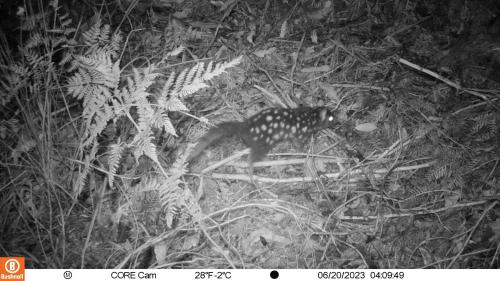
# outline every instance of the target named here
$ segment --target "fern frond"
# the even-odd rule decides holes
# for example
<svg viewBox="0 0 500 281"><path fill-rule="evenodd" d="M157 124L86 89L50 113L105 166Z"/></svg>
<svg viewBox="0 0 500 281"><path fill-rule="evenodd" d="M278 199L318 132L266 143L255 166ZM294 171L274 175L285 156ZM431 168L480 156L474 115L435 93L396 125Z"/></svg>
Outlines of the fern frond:
<svg viewBox="0 0 500 281"><path fill-rule="evenodd" d="M178 179L169 178L165 180L164 179L164 183L161 187L160 192L160 201L162 208L165 213L165 218L167 227L172 228L174 224L174 220L181 210L182 204L181 198L183 193L180 187L181 181Z"/></svg>
<svg viewBox="0 0 500 281"><path fill-rule="evenodd" d="M447 166L445 165L441 165L443 166L436 166L433 170L429 171L427 178L429 181L438 180L449 176L449 171Z"/></svg>
<svg viewBox="0 0 500 281"><path fill-rule="evenodd" d="M185 79L187 74L189 70L190 69L185 69L177 76L175 85L172 91L172 93L179 93L185 84Z"/></svg>
<svg viewBox="0 0 500 281"><path fill-rule="evenodd" d="M489 126L490 125L492 120L494 120L493 118L493 114L489 113L485 113L473 118L474 124L471 130L472 133L476 133L480 131L482 129Z"/></svg>
<svg viewBox="0 0 500 281"><path fill-rule="evenodd" d="M182 46L179 46L173 50L169 52L166 55L165 53L165 57L173 57L177 56L185 50L185 47L181 45Z"/></svg>
<svg viewBox="0 0 500 281"><path fill-rule="evenodd" d="M167 114L162 114L162 119L163 127L166 133L176 136L177 136L175 129L173 125L170 120L170 119Z"/></svg>
<svg viewBox="0 0 500 281"><path fill-rule="evenodd" d="M179 95L180 97L184 97L189 96L201 89L207 87L208 87L208 85L200 79L196 79L189 84L183 87Z"/></svg>
<svg viewBox="0 0 500 281"><path fill-rule="evenodd" d="M102 25L100 18L97 18L94 25L88 30L82 34L82 37L85 45L89 47L86 51L85 55L100 54L105 54L110 57L114 59L118 59L118 52L122 39L121 32L116 32L110 37L111 30L110 25Z"/></svg>
<svg viewBox="0 0 500 281"><path fill-rule="evenodd" d="M97 19L97 20L93 26L88 30L82 33L83 43L89 46L93 46L97 44L100 37L101 31L101 23L100 19Z"/></svg>
<svg viewBox="0 0 500 281"><path fill-rule="evenodd" d="M156 151L156 147L153 142L154 137L151 131L148 128L147 130L141 131L135 136L132 142L131 146L134 146L133 152L135 159L138 160L143 155L148 157L156 163L158 163L158 156Z"/></svg>
<svg viewBox="0 0 500 281"><path fill-rule="evenodd" d="M462 176L458 174L454 174L451 179L451 182L454 188L461 189L465 187L465 181Z"/></svg>
<svg viewBox="0 0 500 281"><path fill-rule="evenodd" d="M228 62L216 64L213 70L211 70L212 62L211 62L207 68L207 70L203 76L202 79L205 81L213 79L214 77L219 75L223 73L229 68L231 68L237 65L241 62L242 58L242 56L241 56Z"/></svg>
<svg viewBox="0 0 500 281"><path fill-rule="evenodd" d="M20 129L19 124L19 120L15 119L16 118L12 118L8 120L0 120L0 139L4 139L8 136L12 136L17 135Z"/></svg>
<svg viewBox="0 0 500 281"><path fill-rule="evenodd" d="M105 54L97 54L99 55L84 57L86 56L77 56L74 63L78 69L78 75L88 78L84 82L94 84L103 85L109 88L115 88L118 86L120 74L119 61L113 62L109 56ZM75 83L68 83L70 87L78 85L82 82L78 80L72 81L70 76L70 81ZM83 72L86 72L87 75L84 75Z"/></svg>
<svg viewBox="0 0 500 281"><path fill-rule="evenodd" d="M64 29L64 35L69 35L73 33L76 29L70 27L72 20L70 17L69 13L65 13L65 14L59 16L59 19L61 27ZM70 32L72 33L67 33Z"/></svg>
<svg viewBox="0 0 500 281"><path fill-rule="evenodd" d="M209 63L208 67L205 69L203 61L198 63L189 69L184 69L176 78L174 73L171 73L164 85L162 91L159 95L157 102L164 118L164 127L167 133L175 135L175 130L171 123L169 118L162 112L179 111L188 111L188 109L181 100L183 98L203 88L209 86L204 82L226 71L228 67L233 67L241 61L241 57L239 57L230 62L217 64L213 69L213 63Z"/></svg>
<svg viewBox="0 0 500 281"><path fill-rule="evenodd" d="M83 188L86 183L87 177L90 171L90 164L95 158L95 156L98 150L98 145L97 141L94 141L91 149L90 153L86 155L83 162L84 162L83 166L80 170L75 184L73 188L73 197L75 198L80 194L83 189Z"/></svg>
<svg viewBox="0 0 500 281"><path fill-rule="evenodd" d="M115 117L113 108L110 105L112 101L114 90L118 87L120 75L119 61L113 62L109 55L104 53L87 56L77 56L75 64L77 68L77 72L72 75L68 80L67 88L68 93L78 99L83 99L83 104L84 108L83 115L86 125L86 129L84 143L86 145L90 144L104 129L109 121Z"/></svg>
<svg viewBox="0 0 500 281"><path fill-rule="evenodd" d="M33 68L36 68L43 59L42 55L35 51L36 50L28 49L24 49L23 52L22 52L29 65Z"/></svg>
<svg viewBox="0 0 500 281"><path fill-rule="evenodd" d="M140 101L142 103L137 105L138 123L139 128L138 129L142 131L147 130L151 127L152 122L154 119L154 112L155 112L152 107L148 102ZM144 101L146 99L145 95L144 97Z"/></svg>
<svg viewBox="0 0 500 281"><path fill-rule="evenodd" d="M185 69L178 75L176 80L175 85L172 90L167 93L165 91L171 87L164 87L162 94L162 96L168 96L169 94L174 97L178 97L183 98L190 95L199 90L203 88L209 86L204 82L212 79L216 76L224 73L227 69L236 65L241 62L241 56L229 62L222 63L216 64L214 68L212 62L209 63L207 68L205 69L203 62L199 62L190 69Z"/></svg>
<svg viewBox="0 0 500 281"><path fill-rule="evenodd" d="M175 97L171 97L164 105L164 109L168 111L189 111L189 110L181 100Z"/></svg>
<svg viewBox="0 0 500 281"><path fill-rule="evenodd" d="M62 66L74 60L74 57L72 53L70 52L65 52L62 57L60 61L59 62L59 66Z"/></svg>
<svg viewBox="0 0 500 281"><path fill-rule="evenodd" d="M168 99L170 98L170 89L172 86L175 80L176 74L175 76L175 72L171 72L168 78L163 87L159 97L158 100L158 104L161 106L166 104Z"/></svg>
<svg viewBox="0 0 500 281"><path fill-rule="evenodd" d="M477 141L481 142L485 142L494 139L496 136L497 138L498 133L490 129L485 132L477 135L475 139Z"/></svg>
<svg viewBox="0 0 500 281"><path fill-rule="evenodd" d="M227 69L235 66L241 62L242 57L241 56L231 61L222 63L217 63L213 69L212 68L213 63L211 61L202 75L200 71L192 81L187 81L191 83L189 84L185 83L185 87L181 90L181 97L185 97L190 95L200 89L209 86L203 81L208 81L225 72Z"/></svg>
<svg viewBox="0 0 500 281"><path fill-rule="evenodd" d="M25 48L29 49L37 47L41 45L47 45L47 43L46 41L40 32L36 31L29 37L25 45L24 44Z"/></svg>
<svg viewBox="0 0 500 281"><path fill-rule="evenodd" d="M144 154L145 155L156 163L158 163L159 162L157 153L156 149L156 145L153 142L154 137L151 135L143 142L144 146L139 149L142 149Z"/></svg>
<svg viewBox="0 0 500 281"><path fill-rule="evenodd" d="M150 94L146 92L146 89L150 87L154 82L154 81L159 74L160 73L154 73L152 68L145 68L142 74L136 69L134 69L134 74L135 92L140 93L145 93L148 95Z"/></svg>
<svg viewBox="0 0 500 281"><path fill-rule="evenodd" d="M186 172L186 159L190 151L189 149L177 159L168 171L169 177L165 180L161 190L160 191L160 202L165 213L165 218L169 227L172 227L174 222L174 218L178 216L180 211L184 210L190 214L190 216L196 215L197 218L201 217L201 209L190 190L186 188L179 187L182 183L180 179Z"/></svg>
<svg viewBox="0 0 500 281"><path fill-rule="evenodd" d="M114 59L118 59L118 52L120 49L121 44L122 40L122 36L120 32L117 32L113 34L109 44L109 49L108 51L112 58Z"/></svg>
<svg viewBox="0 0 500 281"><path fill-rule="evenodd" d="M83 69L78 69L78 72L76 73L68 79L67 88L68 94L69 94L78 99L82 99L83 97L87 95L88 90L85 88L91 84L92 80L92 78L88 72Z"/></svg>
<svg viewBox="0 0 500 281"><path fill-rule="evenodd" d="M110 26L108 23L101 28L100 34L99 32L98 37L98 41L101 42L108 43L108 41L110 37Z"/></svg>
<svg viewBox="0 0 500 281"><path fill-rule="evenodd" d="M92 115L92 117L87 119L93 123L87 125L86 136L85 134L83 145L86 146L93 142L100 134L105 128L110 120L113 118L113 110L109 106L106 106L94 111L92 109L88 115Z"/></svg>
<svg viewBox="0 0 500 281"><path fill-rule="evenodd" d="M176 74L175 76L175 72L171 72L173 73L170 73L169 77L164 85L162 92L163 93L168 93L170 88L171 88L175 80Z"/></svg>
<svg viewBox="0 0 500 281"><path fill-rule="evenodd" d="M160 129L162 129L163 125L162 124L162 117L160 112L159 111L155 111L152 116L151 121L150 119L150 124L151 128Z"/></svg>
<svg viewBox="0 0 500 281"><path fill-rule="evenodd" d="M109 151L108 163L109 171L108 182L110 187L113 187L114 179L114 175L116 174L125 146L120 142L117 143L112 145L111 144Z"/></svg>
<svg viewBox="0 0 500 281"><path fill-rule="evenodd" d="M489 125L489 132L490 130L493 134L498 135L500 132L500 114L495 114L497 115L493 115Z"/></svg>
<svg viewBox="0 0 500 281"><path fill-rule="evenodd" d="M199 62L190 69L187 73L185 78L185 82L193 81L195 79L200 79L201 74L200 71L202 72L204 69L204 64L203 62Z"/></svg>

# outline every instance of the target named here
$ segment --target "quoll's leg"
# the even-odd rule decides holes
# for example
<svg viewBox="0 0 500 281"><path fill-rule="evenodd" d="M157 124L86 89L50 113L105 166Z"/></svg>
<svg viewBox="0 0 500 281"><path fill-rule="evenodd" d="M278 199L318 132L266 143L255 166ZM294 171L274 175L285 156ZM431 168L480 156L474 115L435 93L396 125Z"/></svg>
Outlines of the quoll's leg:
<svg viewBox="0 0 500 281"><path fill-rule="evenodd" d="M305 150L306 144L308 140L309 139L303 140L299 140L298 138L294 138L292 141L294 146L297 150L299 152L304 152Z"/></svg>
<svg viewBox="0 0 500 281"><path fill-rule="evenodd" d="M252 149L248 158L249 172L250 181L257 191L267 194L273 198L278 198L278 196L267 189L260 186L257 181L254 180L253 172L254 168L254 162L258 162L258 161L262 160L269 150L270 150L269 147L268 147L263 146L258 149Z"/></svg>
<svg viewBox="0 0 500 281"><path fill-rule="evenodd" d="M248 170L250 178L251 181L253 185L260 189L259 187L254 180L253 175L254 166L253 164L258 161L262 160L269 150L269 147L265 145L255 145L251 147L250 155L249 153L248 160L249 170Z"/></svg>
<svg viewBox="0 0 500 281"><path fill-rule="evenodd" d="M248 158L248 174L250 178L250 183L251 181L252 185L258 189L260 189L260 188L256 182L254 181L253 172L253 163L251 159L251 153Z"/></svg>
<svg viewBox="0 0 500 281"><path fill-rule="evenodd" d="M253 167L253 163L262 160L269 151L271 149L267 146L265 145L258 145L251 147L250 155L249 156L249 160L252 164L252 168Z"/></svg>

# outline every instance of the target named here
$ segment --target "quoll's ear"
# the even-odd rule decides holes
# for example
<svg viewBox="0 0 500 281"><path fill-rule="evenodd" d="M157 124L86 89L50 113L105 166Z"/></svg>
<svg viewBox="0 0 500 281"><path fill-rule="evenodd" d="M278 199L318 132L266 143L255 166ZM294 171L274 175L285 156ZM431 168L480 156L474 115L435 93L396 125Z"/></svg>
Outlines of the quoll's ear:
<svg viewBox="0 0 500 281"><path fill-rule="evenodd" d="M328 115L328 111L327 108L321 108L319 116L320 116L320 120L323 121L325 121Z"/></svg>

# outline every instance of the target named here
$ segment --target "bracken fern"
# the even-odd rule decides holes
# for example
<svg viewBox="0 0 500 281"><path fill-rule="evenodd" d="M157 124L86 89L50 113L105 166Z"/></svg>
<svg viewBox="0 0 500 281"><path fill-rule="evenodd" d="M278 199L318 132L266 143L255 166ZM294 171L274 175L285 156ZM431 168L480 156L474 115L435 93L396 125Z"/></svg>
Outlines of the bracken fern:
<svg viewBox="0 0 500 281"><path fill-rule="evenodd" d="M84 32L82 38L85 49L79 54L75 55L71 69L74 73L68 80L67 85L68 93L75 98L83 101L83 148L95 143L111 121L116 122L121 118L128 120L135 128L133 137L110 145L108 152L108 183L111 187L115 182L115 175L119 173L119 163L123 153L129 151L137 161L143 154L152 161L162 175L160 179L150 178L152 182L162 182L160 198L167 217L167 225L172 226L176 211L187 203L182 203L186 195L179 186L180 182L179 178L184 174L184 169L177 167L165 172L159 161L154 140L154 130L163 130L168 134L177 135L168 113L174 111L189 111L182 99L209 85L206 82L223 73L240 62L240 58L224 63L207 63L199 62L177 74L173 72L169 74L167 80L159 87L160 91L154 91L152 85L157 82L160 72L160 66L167 58L143 68L132 68L130 75L123 75L124 70L120 68L120 62L117 56L121 38L117 32L110 36L110 28L98 20L89 30ZM93 157L85 157L83 172L78 180L77 194L82 190L81 186L88 171L89 163ZM167 55L178 55L184 49L180 46ZM158 187L157 184L150 185Z"/></svg>

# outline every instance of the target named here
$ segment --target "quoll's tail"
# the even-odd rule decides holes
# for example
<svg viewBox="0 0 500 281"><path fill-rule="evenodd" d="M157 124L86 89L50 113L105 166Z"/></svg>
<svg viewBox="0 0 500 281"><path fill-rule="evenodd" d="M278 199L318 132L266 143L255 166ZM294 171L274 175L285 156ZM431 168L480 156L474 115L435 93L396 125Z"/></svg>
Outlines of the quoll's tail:
<svg viewBox="0 0 500 281"><path fill-rule="evenodd" d="M196 157L212 144L222 138L234 135L237 135L244 126L244 122L224 122L219 124L215 127L211 128L204 136L200 138L188 157L187 162L191 161L192 159Z"/></svg>

